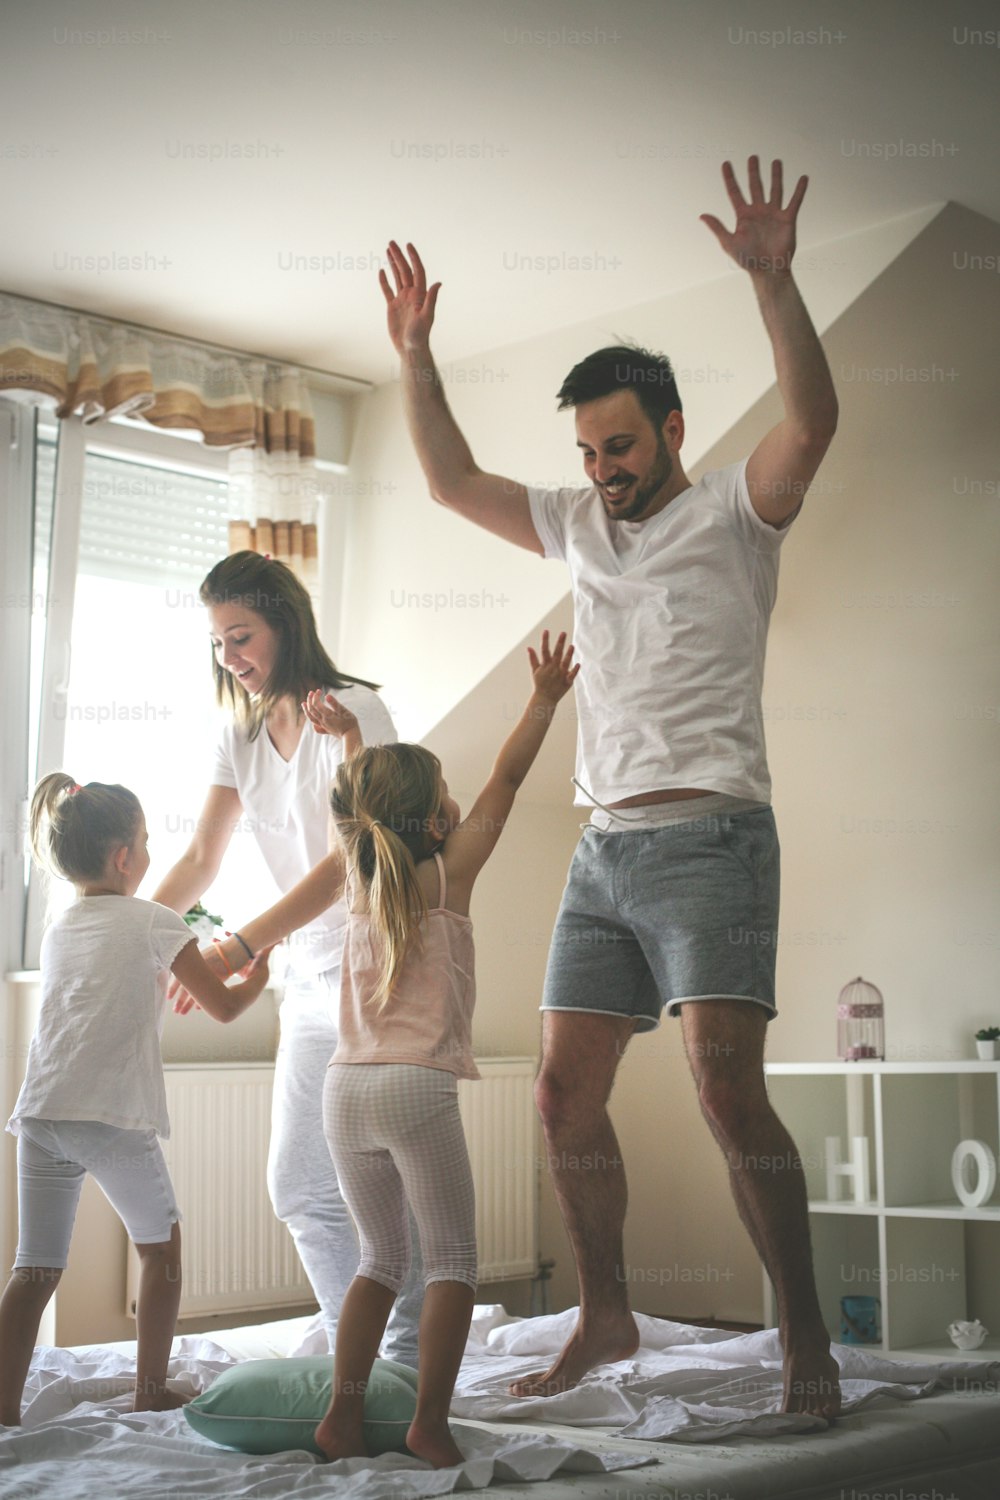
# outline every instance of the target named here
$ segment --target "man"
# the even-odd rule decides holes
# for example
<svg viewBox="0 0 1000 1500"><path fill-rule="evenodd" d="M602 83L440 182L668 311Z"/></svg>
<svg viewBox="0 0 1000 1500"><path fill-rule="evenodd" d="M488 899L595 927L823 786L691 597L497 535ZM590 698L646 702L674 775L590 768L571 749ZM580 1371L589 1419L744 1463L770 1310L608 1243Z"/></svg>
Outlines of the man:
<svg viewBox="0 0 1000 1500"><path fill-rule="evenodd" d="M599 351L574 367L560 393L561 407L573 406L589 490L538 492L479 469L447 406L428 344L440 282L429 288L417 251L388 247L396 288L380 272L391 338L402 359L402 388L412 438L434 499L514 544L570 563L579 660L577 786L595 810L573 858L552 943L543 999L543 1056L536 1089L555 1190L576 1260L580 1291L579 1323L550 1370L514 1384L514 1394L553 1394L573 1384L596 1364L628 1358L639 1344L622 1270L626 1179L607 1105L618 1063L632 1033L657 1026L662 1006L679 1016L703 1114L727 1158L736 1205L776 1288L784 1364L783 1409L835 1417L840 1405L838 1370L818 1306L810 1254L805 1182L794 1144L769 1105L763 1073L764 1036L773 1007L779 857L765 756L760 696L767 625L776 594L779 547L836 430L837 402L826 359L791 274L796 218L808 181L803 176L783 209L781 162L773 162L770 195L765 198L757 157L749 158L749 200L745 200L728 161L722 173L737 220L731 233L713 216L701 216L727 253L749 274L771 342L785 415L745 461L691 483L680 463L685 424L667 360L628 347Z"/></svg>

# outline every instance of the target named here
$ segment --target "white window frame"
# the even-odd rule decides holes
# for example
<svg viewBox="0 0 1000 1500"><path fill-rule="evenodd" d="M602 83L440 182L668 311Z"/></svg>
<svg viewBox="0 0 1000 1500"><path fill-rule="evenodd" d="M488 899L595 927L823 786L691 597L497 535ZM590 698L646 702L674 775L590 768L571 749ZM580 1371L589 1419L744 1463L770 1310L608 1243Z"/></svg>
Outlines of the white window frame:
<svg viewBox="0 0 1000 1500"><path fill-rule="evenodd" d="M18 567L30 569L33 540L36 416L40 428L49 430L58 440L53 505L48 597L40 699L37 765L62 764L67 720L66 703L70 678L72 624L78 568L85 464L88 453L217 480L229 477L229 450L204 447L197 433L171 433L122 417L86 426L79 417L58 419L49 411L0 400L0 454L8 452L10 503L5 505L0 540L3 544L5 593L9 597L23 587L14 580ZM36 969L44 916L44 894L37 871L32 867L24 906L21 846L34 767L28 767L26 727L30 711L30 584L28 606L17 631L5 630L4 662L9 678L4 690L5 751L2 791L4 808L13 810L14 839L4 838L0 871L0 898L3 902L3 968ZM346 537L346 511L319 506L321 568L327 542L343 553ZM335 660L338 652L339 600L326 599L321 628ZM319 474L346 474L347 464L317 458ZM5 447L4 433L17 436L13 447Z"/></svg>
<svg viewBox="0 0 1000 1500"><path fill-rule="evenodd" d="M35 428L35 413L31 408L8 399L0 399L0 574L3 580L2 685L3 712L0 716L0 938L0 975L20 968L24 938L23 851L29 774L27 732L30 709L30 649L33 580L32 570Z"/></svg>
<svg viewBox="0 0 1000 1500"><path fill-rule="evenodd" d="M54 431L58 437L49 564L49 585L38 726L38 765L61 765L63 758L67 717L66 708L71 666L71 637L79 556L85 463L88 453L218 480L228 475L228 451L196 447L192 440L151 428L141 428L123 418L87 427L78 416L59 420L46 412L39 417L39 425ZM39 873L33 866L29 877L20 958L26 970L36 970L45 914L45 893Z"/></svg>

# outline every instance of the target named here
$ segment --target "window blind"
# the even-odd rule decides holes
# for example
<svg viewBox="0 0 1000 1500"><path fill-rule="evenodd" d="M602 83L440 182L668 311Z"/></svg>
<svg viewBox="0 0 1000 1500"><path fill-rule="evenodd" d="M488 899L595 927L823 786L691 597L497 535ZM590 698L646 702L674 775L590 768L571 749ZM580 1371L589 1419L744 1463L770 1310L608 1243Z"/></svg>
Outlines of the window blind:
<svg viewBox="0 0 1000 1500"><path fill-rule="evenodd" d="M228 550L229 497L227 481L90 453L85 464L82 502L79 571L87 575L166 585L195 586ZM54 488L56 444L42 440L37 446L35 535L43 546L50 533Z"/></svg>

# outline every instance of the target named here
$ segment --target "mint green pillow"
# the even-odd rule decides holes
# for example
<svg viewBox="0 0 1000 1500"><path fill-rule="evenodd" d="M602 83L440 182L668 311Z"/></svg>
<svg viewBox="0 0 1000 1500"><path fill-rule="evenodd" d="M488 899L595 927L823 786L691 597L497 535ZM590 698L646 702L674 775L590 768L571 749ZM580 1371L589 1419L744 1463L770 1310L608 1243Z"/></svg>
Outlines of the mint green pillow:
<svg viewBox="0 0 1000 1500"><path fill-rule="evenodd" d="M210 1387L183 1407L185 1418L198 1433L220 1445L256 1455L298 1449L321 1454L314 1440L314 1430L329 1406L332 1388L333 1355L256 1360L239 1363L219 1376ZM364 1413L364 1439L371 1455L394 1451L405 1452L405 1436L416 1409L417 1374L413 1369L393 1362L376 1359L366 1390Z"/></svg>

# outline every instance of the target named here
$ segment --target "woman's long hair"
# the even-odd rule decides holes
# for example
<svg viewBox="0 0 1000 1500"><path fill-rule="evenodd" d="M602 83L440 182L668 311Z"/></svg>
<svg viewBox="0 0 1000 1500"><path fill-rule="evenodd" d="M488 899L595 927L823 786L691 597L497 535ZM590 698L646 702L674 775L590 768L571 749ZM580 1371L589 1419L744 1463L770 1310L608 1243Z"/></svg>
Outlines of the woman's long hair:
<svg viewBox="0 0 1000 1500"><path fill-rule="evenodd" d="M248 730L248 739L255 740L269 712L283 696L291 695L298 704L313 688L328 687L335 690L358 684L377 690L377 684L339 672L320 641L309 593L289 568L282 562L245 550L231 554L215 565L201 583L199 596L204 606L238 603L262 618L277 633L278 649L274 666L262 692L255 699L211 654L218 703L229 708L237 722Z"/></svg>
<svg viewBox="0 0 1000 1500"><path fill-rule="evenodd" d="M100 879L104 872L109 854L133 842L142 816L141 806L136 795L122 785L91 782L81 787L67 773L55 772L41 778L33 793L29 816L30 847L36 863L50 873L79 884Z"/></svg>
<svg viewBox="0 0 1000 1500"><path fill-rule="evenodd" d="M441 766L438 758L422 746L404 743L361 748L338 768L330 796L330 805L339 835L345 847L348 866L367 892L370 918L382 946L383 968L373 1000L380 1011L389 1000L409 945L420 944L419 926L429 910L416 873L416 861L428 857L433 821L440 809L442 794Z"/></svg>

